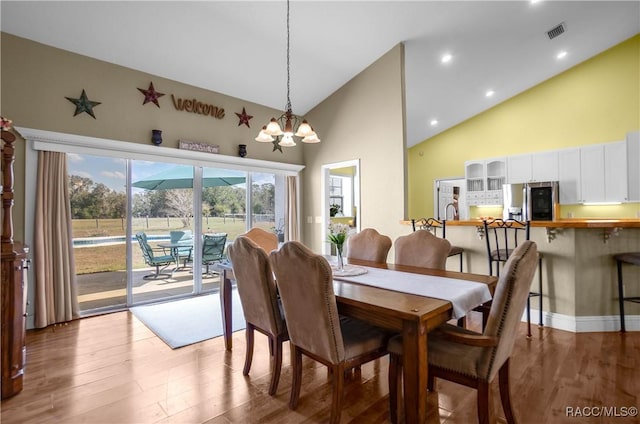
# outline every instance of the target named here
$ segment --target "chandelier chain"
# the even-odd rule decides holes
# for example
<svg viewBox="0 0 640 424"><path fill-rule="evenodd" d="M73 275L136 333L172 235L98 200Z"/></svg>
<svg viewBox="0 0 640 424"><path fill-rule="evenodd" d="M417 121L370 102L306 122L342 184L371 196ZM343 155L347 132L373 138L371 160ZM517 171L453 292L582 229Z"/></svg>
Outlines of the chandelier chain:
<svg viewBox="0 0 640 424"><path fill-rule="evenodd" d="M287 0L287 14L286 18L287 40L286 60L287 64L287 98L286 111L291 113L292 108L290 98L290 28L289 5L289 0Z"/></svg>

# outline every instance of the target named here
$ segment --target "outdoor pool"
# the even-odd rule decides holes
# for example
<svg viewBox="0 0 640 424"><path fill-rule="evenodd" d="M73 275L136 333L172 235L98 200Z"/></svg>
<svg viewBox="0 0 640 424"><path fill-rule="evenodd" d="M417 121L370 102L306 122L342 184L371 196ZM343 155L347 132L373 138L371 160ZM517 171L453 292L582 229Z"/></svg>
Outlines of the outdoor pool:
<svg viewBox="0 0 640 424"><path fill-rule="evenodd" d="M104 246L108 245L121 244L125 242L127 236L111 236L107 237L97 237L75 238L73 240L73 247L78 248L96 246ZM170 241L170 236L167 234L152 235L148 234L147 239L151 241ZM131 238L132 243L136 243L137 241L134 235Z"/></svg>

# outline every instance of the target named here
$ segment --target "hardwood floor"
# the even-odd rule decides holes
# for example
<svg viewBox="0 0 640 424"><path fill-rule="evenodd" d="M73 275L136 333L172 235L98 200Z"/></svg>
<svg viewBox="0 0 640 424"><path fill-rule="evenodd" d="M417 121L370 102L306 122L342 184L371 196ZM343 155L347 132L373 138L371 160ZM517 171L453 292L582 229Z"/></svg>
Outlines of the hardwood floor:
<svg viewBox="0 0 640 424"><path fill-rule="evenodd" d="M235 332L233 353L225 353L223 340L218 338L175 350L169 348L129 312L118 312L27 333L27 362L23 393L1 402L0 420L3 424L56 423L319 423L327 422L330 416L331 386L325 368L306 358L300 401L297 411L288 410L291 370L289 364L289 349L285 349L282 374L276 397L268 396L269 376L268 348L265 336L256 333L256 350L250 375L243 378L244 348L244 331ZM623 407L640 407L640 333L587 333L577 334L546 328L536 330L531 340L526 339L526 326L523 322L520 327L511 362L511 387L514 410L519 423L640 423L639 417L566 417L566 408L617 407L617 414L622 416ZM388 361L386 357L363 366L361 378L352 377L346 384L342 423L389 423L387 377ZM464 424L476 422L475 390L437 379L436 391L429 394L429 423ZM505 422L499 399L496 378L491 391L492 416L499 422ZM471 319L471 326L478 326L477 319Z"/></svg>

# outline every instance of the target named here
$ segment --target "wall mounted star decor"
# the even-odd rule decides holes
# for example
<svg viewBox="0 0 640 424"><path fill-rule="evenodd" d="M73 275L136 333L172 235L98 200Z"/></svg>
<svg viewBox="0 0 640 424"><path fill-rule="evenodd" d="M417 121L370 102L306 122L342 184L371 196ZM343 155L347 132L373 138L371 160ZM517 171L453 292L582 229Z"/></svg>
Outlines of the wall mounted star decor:
<svg viewBox="0 0 640 424"><path fill-rule="evenodd" d="M239 117L239 121L238 126L244 124L248 127L250 127L249 120L253 118L253 116L247 114L245 109L243 106L242 113L234 113Z"/></svg>
<svg viewBox="0 0 640 424"><path fill-rule="evenodd" d="M282 146L280 146L279 141L280 141L280 137L274 137L276 138L272 141L273 147L272 153L273 152L277 150L278 150L282 153L283 153Z"/></svg>
<svg viewBox="0 0 640 424"><path fill-rule="evenodd" d="M95 119L96 119L93 111L93 107L101 104L101 102L95 102L89 100L84 89L83 88L80 98L76 99L68 97L65 98L76 105L76 109L74 115L75 116L83 112L87 113Z"/></svg>
<svg viewBox="0 0 640 424"><path fill-rule="evenodd" d="M164 93L157 92L154 87L152 82L150 82L149 87L149 88L145 90L146 89L137 88L140 92L144 94L145 98L144 99L143 105L152 102L158 107L160 107L158 100L160 96L161 97L164 96Z"/></svg>

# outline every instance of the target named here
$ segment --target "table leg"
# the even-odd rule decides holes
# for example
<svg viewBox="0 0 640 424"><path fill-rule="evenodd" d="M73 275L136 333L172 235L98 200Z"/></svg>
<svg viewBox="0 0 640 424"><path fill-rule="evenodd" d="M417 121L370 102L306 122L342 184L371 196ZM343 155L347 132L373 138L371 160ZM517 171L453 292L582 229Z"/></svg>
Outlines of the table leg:
<svg viewBox="0 0 640 424"><path fill-rule="evenodd" d="M232 351L232 305L231 298L232 292L230 275L231 271L223 268L221 275L220 294L221 311L223 326L223 335L225 343L225 347L227 351Z"/></svg>
<svg viewBox="0 0 640 424"><path fill-rule="evenodd" d="M424 323L410 322L405 322L403 326L403 338L404 394L405 420L408 423L424 423L426 419L427 401L427 383L428 371L427 354L428 350L427 345L426 329Z"/></svg>

